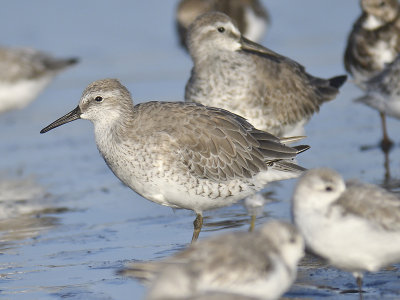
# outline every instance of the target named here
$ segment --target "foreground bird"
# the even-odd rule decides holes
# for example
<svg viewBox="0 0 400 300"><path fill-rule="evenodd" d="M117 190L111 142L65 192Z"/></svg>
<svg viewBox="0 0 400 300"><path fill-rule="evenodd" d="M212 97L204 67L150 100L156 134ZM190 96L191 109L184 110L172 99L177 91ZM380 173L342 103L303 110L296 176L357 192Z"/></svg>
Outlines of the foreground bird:
<svg viewBox="0 0 400 300"><path fill-rule="evenodd" d="M176 18L176 25L182 47L188 48L186 38L187 34L187 30L191 23L199 16L207 12L216 11L222 12L228 15L237 23L239 28L243 35L252 40L259 41L263 36L270 22L269 14L260 2L259 0L182 0L177 7Z"/></svg>
<svg viewBox="0 0 400 300"><path fill-rule="evenodd" d="M162 205L193 210L197 215L194 225L193 242L197 239L203 223L202 211L227 206L263 188L268 182L296 177L305 170L292 162L298 153L308 150L309 146L286 147L277 137L256 129L243 118L224 110L190 103L174 102L149 102L134 106L129 91L115 79L104 79L92 83L85 89L77 108L41 130L41 134L68 122L81 118L93 121L97 146L106 163L120 180L143 197Z"/></svg>
<svg viewBox="0 0 400 300"><path fill-rule="evenodd" d="M277 299L289 288L296 278L297 264L304 254L304 242L301 236L293 225L279 221L270 221L254 232L231 232L203 240L176 254L160 261L132 263L121 274L134 277L144 281L149 284L148 299L190 299L208 292L221 293L229 293L262 299Z"/></svg>
<svg viewBox="0 0 400 300"><path fill-rule="evenodd" d="M61 59L55 58L47 54L33 49L25 48L0 48L0 113L10 110L23 108L36 98L41 91L45 88L58 73L68 67L77 63L79 59L75 58Z"/></svg>
<svg viewBox="0 0 400 300"><path fill-rule="evenodd" d="M256 128L267 131L277 136L303 135L303 126L315 112L319 111L319 107L325 102L335 98L339 91L339 87L345 82L347 76L339 76L327 80L312 76L305 71L304 67L292 60L276 53L243 37L231 18L222 13L212 12L201 16L190 26L188 34L188 46L194 65L191 72L191 76L186 85L185 96L185 101L199 103L210 106L221 107L244 117Z"/></svg>
<svg viewBox="0 0 400 300"><path fill-rule="evenodd" d="M361 297L363 272L367 271L374 272L393 263L400 262L400 198L396 195L374 185L351 181L345 183L341 176L334 170L322 168L307 171L299 180L293 195L292 212L294 221L304 238L307 247L317 254L326 259L334 266L353 273L356 278Z"/></svg>
<svg viewBox="0 0 400 300"><path fill-rule="evenodd" d="M377 75L389 64L395 60L400 51L400 8L398 0L361 0L362 14L356 21L348 38L344 59L346 71L351 74L354 80L355 84L364 90L369 90L369 85L368 80ZM388 137L386 129L385 111L379 110L382 123L383 134L382 147L384 150L390 147L392 143Z"/></svg>
<svg viewBox="0 0 400 300"><path fill-rule="evenodd" d="M366 82L366 94L363 96L355 100L361 102L379 111L382 116L388 115L395 118L400 119L400 56L399 54L395 61L386 66L384 70L373 77ZM382 117L383 140L390 141L387 132L386 123Z"/></svg>

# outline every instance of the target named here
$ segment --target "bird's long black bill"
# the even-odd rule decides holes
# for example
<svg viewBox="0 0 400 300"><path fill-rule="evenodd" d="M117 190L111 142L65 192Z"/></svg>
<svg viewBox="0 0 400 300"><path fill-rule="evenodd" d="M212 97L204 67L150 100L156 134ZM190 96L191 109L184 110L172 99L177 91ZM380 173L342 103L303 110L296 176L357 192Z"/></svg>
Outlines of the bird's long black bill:
<svg viewBox="0 0 400 300"><path fill-rule="evenodd" d="M58 119L40 131L41 134L45 133L57 127L72 121L79 119L81 115L81 110L79 106L76 107L76 108L62 117Z"/></svg>
<svg viewBox="0 0 400 300"><path fill-rule="evenodd" d="M241 41L241 43L242 51L249 52L253 54L261 56L271 60L277 63L281 62L282 58L279 54L254 42L253 42L242 36Z"/></svg>

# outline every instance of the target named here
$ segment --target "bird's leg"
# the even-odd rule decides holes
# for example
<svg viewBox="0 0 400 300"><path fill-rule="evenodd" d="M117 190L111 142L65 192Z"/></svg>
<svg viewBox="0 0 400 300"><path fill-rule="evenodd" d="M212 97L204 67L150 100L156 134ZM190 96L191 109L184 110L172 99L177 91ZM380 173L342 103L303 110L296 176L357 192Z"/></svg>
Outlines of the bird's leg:
<svg viewBox="0 0 400 300"><path fill-rule="evenodd" d="M381 142L381 147L384 152L388 152L391 148L393 146L393 142L390 139L387 132L386 121L386 117L384 113L380 112L381 122L382 122L383 138Z"/></svg>
<svg viewBox="0 0 400 300"><path fill-rule="evenodd" d="M362 282L363 277L362 273L356 272L352 274L355 276L357 285L358 287L359 295L359 299L362 300L363 300Z"/></svg>
<svg viewBox="0 0 400 300"><path fill-rule="evenodd" d="M256 216L254 213L251 217L251 222L249 230L249 232L253 232L254 230L256 218Z"/></svg>
<svg viewBox="0 0 400 300"><path fill-rule="evenodd" d="M201 230L203 223L203 219L202 214L200 214L198 213L196 217L196 218L193 223L194 227L194 229L191 243L193 243L197 240Z"/></svg>

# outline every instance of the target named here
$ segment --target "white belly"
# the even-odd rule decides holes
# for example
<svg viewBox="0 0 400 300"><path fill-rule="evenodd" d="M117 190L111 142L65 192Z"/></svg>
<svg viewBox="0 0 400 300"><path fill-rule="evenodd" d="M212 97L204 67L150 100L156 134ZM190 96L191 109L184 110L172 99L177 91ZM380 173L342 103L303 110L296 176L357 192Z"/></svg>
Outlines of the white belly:
<svg viewBox="0 0 400 300"><path fill-rule="evenodd" d="M392 47L385 42L381 41L380 41L375 44L375 47L370 51L373 53L375 61L380 67L382 69L388 64L392 62L393 62L396 57L397 53L394 51L394 47Z"/></svg>
<svg viewBox="0 0 400 300"><path fill-rule="evenodd" d="M26 80L20 80L14 83L4 82L0 81L0 113L8 110L17 109L23 108L36 98L41 91L46 87L51 80L52 76L41 77L41 78Z"/></svg>

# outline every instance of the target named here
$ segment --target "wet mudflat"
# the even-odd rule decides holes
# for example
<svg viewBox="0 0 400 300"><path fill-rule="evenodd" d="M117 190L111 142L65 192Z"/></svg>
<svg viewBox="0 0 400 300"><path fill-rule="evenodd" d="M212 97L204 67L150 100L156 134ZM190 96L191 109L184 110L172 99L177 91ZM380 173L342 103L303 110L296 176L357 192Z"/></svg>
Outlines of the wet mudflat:
<svg viewBox="0 0 400 300"><path fill-rule="evenodd" d="M93 80L115 76L130 89L136 103L151 100L182 100L184 87L191 68L190 58L178 45L174 24L175 1L77 1L59 2L44 0L18 2L6 0L0 13L2 45L27 45L60 56L80 56L81 63L62 74L26 109L0 115L0 296L5 299L141 299L146 291L138 282L117 276L114 272L129 261L156 259L167 256L186 246L191 239L193 215L191 211L173 210L149 202L122 185L106 166L95 147L92 124L81 119L44 135L39 134L40 129L75 107L84 88ZM304 141L313 148L299 156L299 163L307 168L326 166L336 169L345 177L382 185L395 192L400 192L400 121L388 119L389 133L396 144L387 158L377 146L381 133L378 112L351 101L362 93L348 81L336 100L326 104L305 128L308 138ZM263 44L302 63L310 73L324 78L344 73L342 58L348 32L359 12L357 1L337 0L265 1L272 17L272 24ZM358 299L358 295L350 292L356 288L352 275L329 267L319 260L307 257L302 263L296 285L284 296L288 298L331 299ZM247 230L249 221L242 204L205 213L205 225L200 238L231 230ZM365 274L365 299L398 299L400 295L400 270L395 266L374 274ZM263 215L257 220L258 225L272 218L289 219L290 200L295 180L270 185L266 189L275 201L265 206Z"/></svg>

